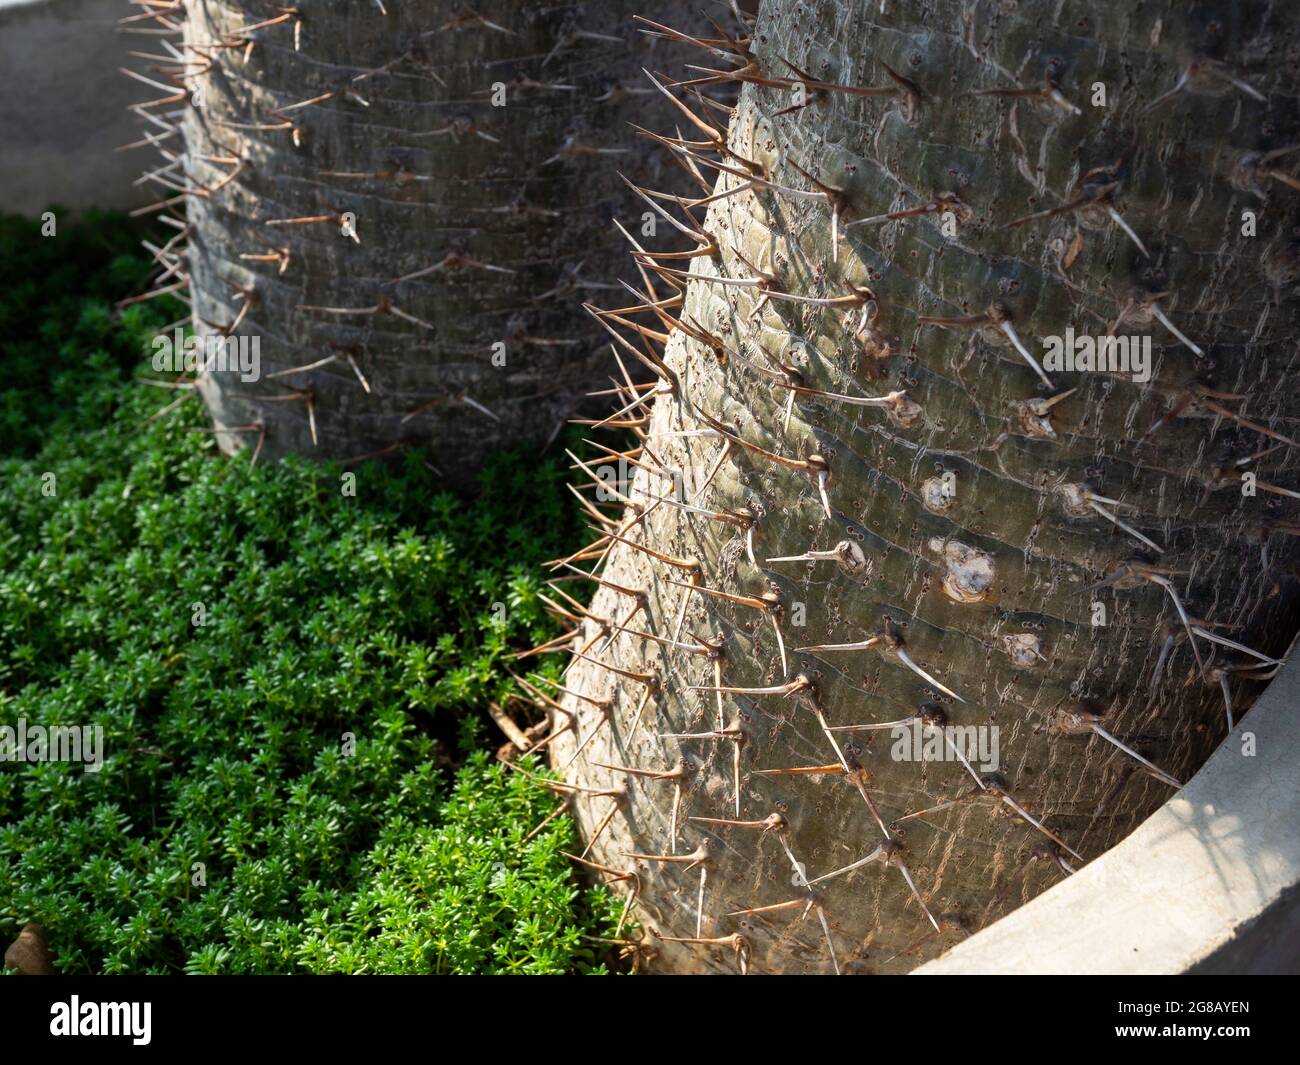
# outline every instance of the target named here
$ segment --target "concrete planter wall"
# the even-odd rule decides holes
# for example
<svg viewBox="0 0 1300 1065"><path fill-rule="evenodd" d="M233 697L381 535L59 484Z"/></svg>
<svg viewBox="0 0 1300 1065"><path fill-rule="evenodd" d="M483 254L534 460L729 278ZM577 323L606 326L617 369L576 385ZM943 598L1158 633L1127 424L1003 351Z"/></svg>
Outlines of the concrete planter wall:
<svg viewBox="0 0 1300 1065"><path fill-rule="evenodd" d="M1016 911L917 970L917 974L1180 973L1300 973L1300 662L1293 659L1269 685L1245 719L1183 790L1116 847Z"/></svg>
<svg viewBox="0 0 1300 1065"><path fill-rule="evenodd" d="M116 20L139 10L119 0L0 0L0 210L35 216L53 203L69 208L139 206L159 198L157 186L132 186L147 162L158 159L154 151L114 152L114 148L140 139L140 124L126 106L149 99L153 90L120 74L121 66L139 67L141 63L126 56L127 50L156 51L156 39L117 33Z"/></svg>

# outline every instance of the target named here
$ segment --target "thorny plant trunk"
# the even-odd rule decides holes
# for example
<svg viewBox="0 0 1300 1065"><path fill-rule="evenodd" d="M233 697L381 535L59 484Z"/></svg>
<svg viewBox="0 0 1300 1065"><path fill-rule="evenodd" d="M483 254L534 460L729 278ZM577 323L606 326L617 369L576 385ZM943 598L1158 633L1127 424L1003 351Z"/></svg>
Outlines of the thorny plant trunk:
<svg viewBox="0 0 1300 1065"><path fill-rule="evenodd" d="M1108 849L1168 798L1222 740L1289 647L1296 615L1294 492L1300 397L1296 369L1297 177L1300 12L1266 3L777 2L762 5L751 43L698 62L745 80L723 153L698 153L725 166L703 224L720 253L695 259L690 282L645 426L631 506L604 507L601 576L564 683L576 726L550 743L554 765L565 770L599 876L637 891L644 955L661 971L734 970L738 957L754 971L904 972L1021 904ZM1044 338L1077 334L1151 337L1152 377L1043 368ZM892 728L839 729L893 722L997 729L997 765L902 748ZM647 264L659 301L674 289ZM875 407L835 397L880 397Z"/></svg>
<svg viewBox="0 0 1300 1065"><path fill-rule="evenodd" d="M664 45L637 32L627 0L552 3L539 0L486 0L468 7L446 0L324 0L287 6L262 0L187 0L181 12L165 11L159 21L184 18L184 169L160 174L165 196L181 187L189 229L188 273L197 332L260 338L262 380L246 381L234 372L206 372L199 383L224 449L259 448L267 458L292 452L346 459L422 446L453 485L468 485L482 455L495 446L551 439L582 395L609 379L607 344L579 305L630 272L624 239L609 223L618 217L637 241L656 246L643 232L644 205L618 177L664 188L661 155L622 131L646 112L664 117L671 107L640 74L664 55ZM162 111L154 110L153 134L178 158Z"/></svg>

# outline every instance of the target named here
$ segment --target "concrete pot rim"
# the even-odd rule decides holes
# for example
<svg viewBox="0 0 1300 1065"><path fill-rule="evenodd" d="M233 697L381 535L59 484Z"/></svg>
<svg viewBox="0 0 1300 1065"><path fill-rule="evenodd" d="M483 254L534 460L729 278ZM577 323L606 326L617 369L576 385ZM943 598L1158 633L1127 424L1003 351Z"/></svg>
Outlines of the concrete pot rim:
<svg viewBox="0 0 1300 1065"><path fill-rule="evenodd" d="M914 974L1168 974L1190 972L1298 972L1300 963L1300 661L1291 660L1269 684L1250 711L1186 786L1118 845L1017 910L918 969Z"/></svg>

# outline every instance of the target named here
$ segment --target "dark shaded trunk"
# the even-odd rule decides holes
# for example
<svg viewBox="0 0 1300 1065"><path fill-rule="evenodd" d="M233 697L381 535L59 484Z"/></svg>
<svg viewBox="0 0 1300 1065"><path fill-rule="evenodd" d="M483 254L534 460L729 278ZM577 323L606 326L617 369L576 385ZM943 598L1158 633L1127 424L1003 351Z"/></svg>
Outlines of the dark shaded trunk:
<svg viewBox="0 0 1300 1065"><path fill-rule="evenodd" d="M1270 668L1211 635L1275 656L1286 652L1295 626L1296 346L1296 155L1300 15L1281 5L776 1L760 8L749 72L783 84L746 84L730 127L727 165L772 181L714 202L705 224L722 251L692 268L700 276L763 280L763 288L691 281L680 327L665 348L677 392L657 398L645 426L632 508L608 516L613 542L580 641L588 650L565 677L579 728L551 746L574 783L627 796L579 794L575 803L596 863L638 875L647 948L662 971L732 970L740 946L758 971L904 972L1013 908L1110 847L1173 793L1227 734L1225 690L1239 717ZM1066 331L1152 338L1152 376L1054 369L1047 385L1011 341L1038 358ZM903 751L893 729L825 730L912 721L927 739L942 724L977 727L1000 748L988 768ZM790 694L716 693L713 660L698 650L717 635L723 687L790 687ZM677 479L698 509L751 516L738 524L663 503ZM794 78L885 90L873 96L811 86L803 108ZM881 397L905 391L882 406L854 406L835 396ZM770 561L838 547L840 558ZM736 735L742 739L738 798L732 780ZM627 855L693 855L700 865ZM693 581L750 603L685 589ZM840 210L838 247L832 248L831 206ZM870 641L858 650L799 649ZM590 700L612 700L608 723ZM773 772L822 765L820 775ZM724 173L718 193L744 183ZM829 307L790 296L842 299Z"/></svg>
<svg viewBox="0 0 1300 1065"><path fill-rule="evenodd" d="M662 161L627 125L671 108L640 72L659 63L663 44L638 33L626 2L547 3L530 0L488 0L470 9L447 0L343 0L284 7L258 0L190 0L185 7L186 56L197 64L184 83L201 95L183 119L190 233L188 263L197 331L260 338L261 380L247 382L233 372L204 373L200 386L226 449L261 446L267 458L293 452L347 459L421 445L454 485L469 484L482 455L497 446L550 440L583 394L607 381L608 352L580 304L628 272L625 240L609 222L616 217L641 241L645 207L617 177L665 188ZM671 2L670 14L686 13L690 5Z"/></svg>

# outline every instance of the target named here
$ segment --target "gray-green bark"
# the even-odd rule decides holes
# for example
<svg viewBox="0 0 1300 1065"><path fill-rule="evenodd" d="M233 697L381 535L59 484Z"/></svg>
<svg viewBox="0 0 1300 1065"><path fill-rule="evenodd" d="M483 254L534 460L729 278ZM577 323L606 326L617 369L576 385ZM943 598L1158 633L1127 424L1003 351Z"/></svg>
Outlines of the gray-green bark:
<svg viewBox="0 0 1300 1065"><path fill-rule="evenodd" d="M618 629L638 603L613 587L597 589L589 610L612 625L565 678L568 689L614 703L609 724L590 703L567 697L579 729L552 743L553 760L575 784L627 793L588 858L638 875L647 943L661 971L734 971L732 946L673 943L661 937L743 937L755 971L832 971L819 913L825 914L841 971L904 972L1036 894L1119 840L1174 790L1095 730L1095 724L1180 781L1226 736L1220 670L1253 660L1198 633L1199 667L1159 567L1196 625L1271 656L1286 652L1296 621L1293 503L1267 487L1245 494L1242 474L1293 491L1298 423L1295 155L1266 155L1297 144L1300 16L1281 5L776 1L761 6L752 60L766 78L794 79L785 60L819 80L843 86L899 88L886 66L920 89L867 97L827 91L792 113L793 87L746 85L728 133L731 150L782 187L840 189L840 239L833 255L829 203L761 187L714 202L705 221L723 251L692 270L729 278L774 274L773 292L692 281L682 317L731 349L727 362L677 329L665 349L681 390L653 403L634 494L641 510L610 511L624 538L700 567L702 585L739 596L778 595L788 669L765 611L682 588L691 572L614 542L601 575L646 597L628 628L670 638L688 595L680 639L722 637L722 685L750 689L808 679L815 686L786 697L725 694L718 710L711 660ZM1152 337L1152 382L1097 372L1050 372L1050 389L1009 342L1002 315L1033 356L1043 358L1042 338L1075 332ZM996 777L953 761L895 760L891 730L826 734L816 714L832 727L916 718L999 729ZM815 476L734 444L705 492L696 493L722 450L722 436L670 435L711 426L795 461L819 455L829 470L827 516ZM652 500L673 490L659 465L684 472L685 497L704 510L756 514L753 565L740 527ZM890 410L797 393L787 430L785 381L826 393L879 397L905 390ZM795 649L897 636L906 655L963 702L908 669L890 639L854 653ZM665 739L719 728L743 733L739 816L733 795L731 738ZM670 772L686 762L677 837L671 833L675 781L638 777L597 764ZM627 855L690 855L704 844L708 877L702 919L697 914L699 869ZM847 542L861 550L861 563L769 561ZM863 328L862 305L814 306L780 296L846 297L867 288L879 313ZM812 880L882 850L879 859L807 890L795 882L783 839ZM589 838L611 808L611 797L579 793L576 811ZM1225 673L1237 717L1263 682ZM693 816L760 822L779 813L784 831L690 821ZM934 202L934 212L843 229L844 224ZM638 732L631 724L648 686L605 667L654 676ZM822 775L763 775L761 770L830 765ZM904 879L903 865L942 931L936 932ZM731 913L798 900L796 908L729 917ZM1167 329L1161 313L1204 353L1198 356ZM936 325L921 318L979 318L981 323ZM587 620L580 645L599 637L601 624Z"/></svg>
<svg viewBox="0 0 1300 1065"><path fill-rule="evenodd" d="M491 0L468 7L445 0L340 0L297 4L290 19L244 32L288 9L260 0L190 0L185 7L186 56L197 64L184 83L199 95L183 120L190 232L188 264L198 332L260 337L263 379L247 383L234 373L205 373L200 387L227 450L261 445L267 458L293 452L344 459L420 445L452 484L465 485L489 448L551 439L584 393L608 384L607 347L579 305L631 273L615 217L642 241L644 206L617 177L664 188L663 159L627 127L648 113L664 120L669 108L640 71L663 62L665 44L638 33L629 2L542 3L535 0ZM668 13L680 17L690 5L673 2ZM343 216L352 215L356 240L346 233Z"/></svg>

